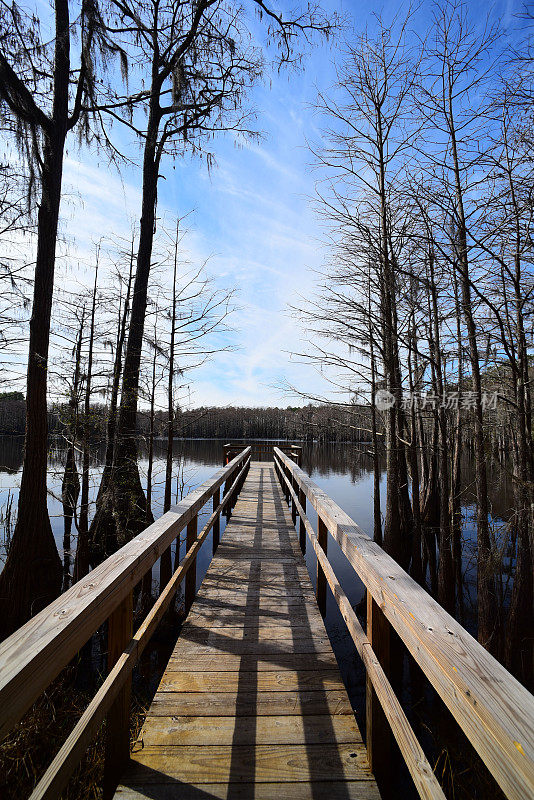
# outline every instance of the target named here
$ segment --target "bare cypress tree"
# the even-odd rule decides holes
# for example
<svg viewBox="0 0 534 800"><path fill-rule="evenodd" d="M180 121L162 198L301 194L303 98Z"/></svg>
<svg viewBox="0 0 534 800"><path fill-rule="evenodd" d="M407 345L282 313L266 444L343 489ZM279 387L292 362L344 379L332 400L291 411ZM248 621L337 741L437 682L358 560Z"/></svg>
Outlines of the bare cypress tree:
<svg viewBox="0 0 534 800"><path fill-rule="evenodd" d="M146 414L148 418L147 457L146 497L147 503L147 521L152 518L153 489L154 447L156 403L156 393L163 376L161 372L158 376L158 357L162 357L162 350L159 339L158 323L162 309L158 301L154 302L151 311L153 318L152 335L147 337L148 349L152 351L147 366L145 387L143 394L149 405Z"/></svg>
<svg viewBox="0 0 534 800"><path fill-rule="evenodd" d="M167 397L167 440L164 507L164 512L168 511L171 505L172 483L173 450L174 442L174 418L175 414L174 403L175 356L176 321L177 313L177 280L179 233L179 218L176 224L176 233L174 249L172 288L172 300L170 316L170 332L169 351Z"/></svg>
<svg viewBox="0 0 534 800"><path fill-rule="evenodd" d="M90 135L88 110L94 103L95 71L99 52L110 52L104 32L97 2L83 0L78 19L72 23L68 0L55 0L52 23L53 37L51 44L41 39L38 19L27 16L20 6L2 1L2 27L0 31L0 101L2 114L15 136L20 153L28 160L30 184L40 195L37 225L37 250L35 263L26 392L26 429L24 459L19 498L17 523L8 559L0 578L0 631L6 635L51 601L61 590L61 564L52 533L47 506L47 371L56 246L60 205L64 151L68 133L81 123L86 134ZM81 42L77 71L71 57L71 40L78 33Z"/></svg>
<svg viewBox="0 0 534 800"><path fill-rule="evenodd" d="M387 484L383 544L385 549L407 568L410 562L413 521L409 494L404 427L402 376L399 351L398 310L398 269L403 239L399 232L404 224L396 219L395 185L399 184L403 168L402 159L414 134L406 132L406 118L417 62L409 52L404 40L409 17L389 27L379 18L377 36L362 35L356 44L348 43L346 61L338 76L337 89L343 98L339 103L321 94L318 108L332 120L327 135L328 145L316 156L329 181L329 197L322 195L323 212L335 225L342 218L347 229L352 231L341 243L337 251L348 245L347 261L353 253L352 265L346 270L361 275L363 259L372 265L378 301L376 324L379 332L383 381L379 386L390 393L393 402L384 411Z"/></svg>
<svg viewBox="0 0 534 800"><path fill-rule="evenodd" d="M85 370L84 410L82 440L82 480L80 510L78 518L78 537L76 555L74 567L74 582L78 581L89 572L89 548L88 544L89 512L90 455L90 426L93 367L93 357L95 337L95 320L97 305L98 273L99 269L100 247L100 242L96 249L95 274L91 302L91 310L89 320L89 334L87 360Z"/></svg>
<svg viewBox="0 0 534 800"><path fill-rule="evenodd" d="M186 1L178 7L172 2L113 2L115 13L109 26L110 36L125 36L137 67L150 65L150 85L126 96L112 98L104 110L116 117L126 111L126 122L143 142L142 206L136 267L112 472L109 484L101 494L91 529L92 557L95 562L140 531L146 524L146 498L141 485L137 463L136 422L141 356L153 243L156 226L157 187L164 153L175 155L189 149L201 155L208 140L214 133L226 130L249 132L248 115L240 110L247 88L261 75L262 61L258 50L252 47L242 10L215 0ZM332 25L313 8L287 20L260 0L253 0L251 6L265 13L269 36L280 44L281 62L290 62L296 58L293 48L293 39L331 31ZM136 124L135 109L141 106L147 117L146 127Z"/></svg>
<svg viewBox="0 0 534 800"><path fill-rule="evenodd" d="M532 203L534 171L534 160L525 128L524 117L510 93L510 87L504 85L495 102L495 112L499 122L489 153L491 170L488 189L484 197L486 216L475 243L491 260L486 290L477 292L495 322L492 338L501 356L498 362L497 373L502 375L502 389L510 421L512 472L515 504L512 524L517 542L513 585L503 647L503 656L508 668L530 687L534 681L534 647L530 633L534 624L534 514L534 440L532 434L531 372L527 331L533 311L531 275L532 259Z"/></svg>
<svg viewBox="0 0 534 800"><path fill-rule="evenodd" d="M111 387L106 427L106 448L103 472L99 488L99 496L106 489L113 466L113 461L119 392L122 373L123 354L129 316L134 262L134 251L135 237L132 233L131 247L128 256L129 270L126 284L124 302L122 296L122 290L121 267L117 267L116 275L120 285L120 295L115 342L110 344L114 352Z"/></svg>
<svg viewBox="0 0 534 800"><path fill-rule="evenodd" d="M167 443L164 499L163 512L167 512L171 506L174 439L174 418L175 414L174 401L175 353L177 302L176 292L177 286L178 250L179 242L179 218L176 225L176 234L174 246L172 289L172 302L170 316L170 329L168 375L167 392ZM172 557L171 546L162 554L160 566L160 584L162 588L170 578L172 571ZM178 536L176 543L176 550L179 554L180 541Z"/></svg>
<svg viewBox="0 0 534 800"><path fill-rule="evenodd" d="M436 6L433 43L428 47L428 77L421 89L421 111L431 127L440 132L444 147L430 156L437 168L441 196L448 214L452 214L454 239L452 260L457 271L462 313L467 333L473 400L472 418L474 429L476 497L477 502L478 596L478 638L485 646L496 653L499 629L489 521L489 508L482 395L481 364L474 295L476 263L470 241L470 223L472 216L466 208L472 201L473 192L478 191L479 177L476 173L478 138L486 117L484 106L484 90L490 74L489 52L499 36L495 29L487 29L477 36L468 20L466 7L456 0ZM450 216L443 218L450 229Z"/></svg>
<svg viewBox="0 0 534 800"><path fill-rule="evenodd" d="M76 449L79 431L79 398L81 354L83 335L85 323L85 306L82 307L74 353L75 363L69 400L68 436L66 462L62 484L62 501L64 520L64 536L63 541L64 559L63 592L70 586L70 552L71 542L70 537L73 518L76 514L78 497L80 492L80 483L76 461Z"/></svg>

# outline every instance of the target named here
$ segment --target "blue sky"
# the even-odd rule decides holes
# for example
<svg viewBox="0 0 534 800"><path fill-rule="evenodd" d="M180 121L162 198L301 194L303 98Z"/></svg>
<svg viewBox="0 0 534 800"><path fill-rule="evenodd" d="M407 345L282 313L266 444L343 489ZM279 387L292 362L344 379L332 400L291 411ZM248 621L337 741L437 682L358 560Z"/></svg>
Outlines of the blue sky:
<svg viewBox="0 0 534 800"><path fill-rule="evenodd" d="M341 56L335 45L322 44L309 54L302 71L270 75L271 85L259 85L251 96L258 113L258 128L264 135L262 142L237 148L231 136L221 137L214 145L217 166L209 175L204 164L189 158L176 162L174 170L169 159L164 165L165 180L160 181L158 215L181 216L191 211L185 256L198 264L209 258L208 270L219 286L238 288L237 309L232 320L234 330L224 340L235 348L233 353L223 353L191 375L191 405L289 405L298 401L278 388L287 381L316 396L334 396L329 386L312 368L290 360L289 351L299 351L306 345L306 334L289 313L288 307L311 295L326 252L321 243L321 231L310 204L315 178L305 140L316 142L320 139L320 122L312 108L317 88L326 89L334 80L333 62ZM121 177L103 160L98 163L93 153L70 151L65 168L65 200L63 206L63 228L73 251L88 255L97 239L108 233L128 233L132 221L140 215L140 172L129 168ZM400 2L374 3L369 0L328 5L350 15L356 30L373 24L372 11L382 11L386 19L408 5ZM517 0L500 0L492 6L492 13L511 29L519 24L511 17L523 4ZM488 12L488 4L474 0L468 4L475 18L480 18ZM432 3L424 1L418 12L421 28L430 16Z"/></svg>

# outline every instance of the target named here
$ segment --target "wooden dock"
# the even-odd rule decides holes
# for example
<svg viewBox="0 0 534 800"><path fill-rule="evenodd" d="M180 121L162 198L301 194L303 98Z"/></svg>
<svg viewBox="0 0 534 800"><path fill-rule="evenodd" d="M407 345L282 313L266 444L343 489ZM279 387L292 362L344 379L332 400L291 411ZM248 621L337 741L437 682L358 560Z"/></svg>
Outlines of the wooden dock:
<svg viewBox="0 0 534 800"><path fill-rule="evenodd" d="M368 766L367 756L318 607L301 551L298 538L272 463L253 462L223 537L188 616L133 751L130 765L114 796L122 800L216 798L255 798L259 800L352 799L379 800L379 792Z"/></svg>
<svg viewBox="0 0 534 800"><path fill-rule="evenodd" d="M29 800L58 800L105 722L103 800L184 800L217 798L271 800L380 799L375 776L384 795L400 797L392 765L391 743L394 738L421 800L446 800L440 784L391 684L390 642L393 630L442 700L508 800L531 800L534 796L534 697L335 503L299 465L301 454L298 446L270 447L273 462L253 461L250 443L234 456L231 443L224 450L223 467L0 644L0 737L14 731L25 713L107 620L108 673L44 773L38 777ZM130 752L131 673L182 585L190 611L136 744ZM366 671L366 744L364 749L321 617L330 590ZM367 615L365 632L327 555L334 541L367 589ZM159 595L134 633L133 610L135 590L159 561L160 569ZM215 555L195 600L196 558L211 532ZM166 574L174 541L185 535L187 551L173 573ZM317 561L317 580L314 594L302 554L311 546ZM232 515L220 544L220 516L233 510ZM307 516L307 505L315 509L314 525ZM265 457L265 443L258 443L259 458Z"/></svg>

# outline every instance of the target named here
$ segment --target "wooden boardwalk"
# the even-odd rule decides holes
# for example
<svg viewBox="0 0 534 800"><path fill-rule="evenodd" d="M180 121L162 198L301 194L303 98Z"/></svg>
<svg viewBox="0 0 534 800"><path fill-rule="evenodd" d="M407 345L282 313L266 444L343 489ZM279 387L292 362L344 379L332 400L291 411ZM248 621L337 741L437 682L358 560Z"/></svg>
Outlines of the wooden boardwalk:
<svg viewBox="0 0 534 800"><path fill-rule="evenodd" d="M509 800L531 800L534 796L534 697L510 673L356 524L299 466L300 448L272 448L273 463L251 462L251 444L235 454L226 446L223 467L0 644L0 734L5 737L107 620L108 674L33 789L30 800L58 800L105 721L105 746L102 788L105 800L244 798L264 800L380 799L369 764L388 796L402 796L404 789L396 785L388 743L393 735L421 800L445 800L445 795L391 685L390 638L394 631L441 699ZM178 640L130 759L131 673L182 585L190 603L194 598L195 558L212 530L217 542L221 512L235 504L234 513ZM318 604L323 609L324 589L328 584L366 671L366 750L360 739L299 548L299 539L317 554ZM134 589L166 555L177 537L186 535L187 552L169 580L160 579L159 595L135 632L133 628ZM362 627L328 558L328 543L335 542L367 589L367 633ZM314 525L305 512L307 504L314 509Z"/></svg>
<svg viewBox="0 0 534 800"><path fill-rule="evenodd" d="M272 463L253 462L223 537L182 630L139 737L129 768L115 796L124 800L151 800L224 798L268 800L348 800L353 798L379 800L378 789L368 766L366 752L317 605L293 524Z"/></svg>

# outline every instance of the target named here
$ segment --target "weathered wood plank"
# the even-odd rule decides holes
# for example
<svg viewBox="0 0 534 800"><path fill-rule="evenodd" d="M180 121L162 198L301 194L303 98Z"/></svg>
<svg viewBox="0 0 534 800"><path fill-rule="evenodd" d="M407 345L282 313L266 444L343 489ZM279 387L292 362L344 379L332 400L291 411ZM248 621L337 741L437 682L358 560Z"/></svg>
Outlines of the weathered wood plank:
<svg viewBox="0 0 534 800"><path fill-rule="evenodd" d="M194 599L196 588L196 558L187 573L185 581L185 604L186 610L190 608ZM187 524L186 535L186 552L193 546L197 537L198 529L198 516L196 516Z"/></svg>
<svg viewBox="0 0 534 800"><path fill-rule="evenodd" d="M219 544L220 538L220 521L219 516L213 525L212 546L213 554L215 554L217 550ZM213 511L216 510L220 502L220 488L216 490L213 496L212 505Z"/></svg>
<svg viewBox="0 0 534 800"><path fill-rule="evenodd" d="M255 576L257 580L264 577L287 578L306 580L308 576L307 570L304 564L295 565L294 560L286 559L283 561L268 561L255 557L248 559L242 559L237 563L229 564L225 562L212 565L206 577L207 581L219 577L231 577L235 579L245 580L249 581L251 569L254 569L257 573Z"/></svg>
<svg viewBox="0 0 534 800"><path fill-rule="evenodd" d="M230 638L239 642L255 641L260 642L264 641L275 642L282 640L308 640L312 643L321 637L314 635L314 630L307 624L292 627L284 626L270 625L250 627L236 626L205 626L199 627L192 625L184 626L180 634L183 639L189 642L208 643L215 643L220 641L221 637ZM320 630L316 626L315 630Z"/></svg>
<svg viewBox="0 0 534 800"><path fill-rule="evenodd" d="M332 651L326 653L322 653L315 658L310 658L310 654L297 654L293 653L277 655L276 662L262 655L250 654L241 655L231 654L218 654L214 656L203 656L196 659L194 664L195 670L206 672L238 671L242 672L251 671L255 672L266 671L298 670L299 672L333 668L337 668L337 662ZM183 659L172 656L168 663L169 671L183 670Z"/></svg>
<svg viewBox="0 0 534 800"><path fill-rule="evenodd" d="M206 586L223 579L249 585L266 581L278 582L281 581L283 585L288 582L295 583L299 583L307 578L308 576L305 566L295 570L294 565L288 564L284 570L284 565L273 564L266 567L258 563L255 558L250 560L242 561L240 565L233 568L226 567L210 571L206 578ZM251 578L251 569L257 569L257 573Z"/></svg>
<svg viewBox="0 0 534 800"><path fill-rule="evenodd" d="M266 744L291 744L350 743L361 742L361 736L352 715L322 716L311 715L302 717L283 715L274 716L224 717L217 716L205 717L165 716L150 717L138 736L144 747L165 745L169 746L190 745L201 746L213 744L216 740L221 746L249 744L253 740L259 745Z"/></svg>
<svg viewBox="0 0 534 800"><path fill-rule="evenodd" d="M317 560L316 569L316 591L317 603L321 613L324 617L326 614L326 587L327 585L325 575L323 569L319 560ZM318 533L317 537L319 545L325 553L327 553L328 531L324 522L319 516L318 521Z"/></svg>
<svg viewBox="0 0 534 800"><path fill-rule="evenodd" d="M167 776L188 783L249 782L252 777L255 781L280 783L281 777L290 782L312 782L331 781L333 775L345 780L372 779L363 747L350 743L309 745L239 745L225 746L213 745L197 747L193 746L148 746L134 753L135 763L146 766Z"/></svg>
<svg viewBox="0 0 534 800"><path fill-rule="evenodd" d="M367 750L370 767L379 776L388 774L391 758L391 731L385 713L375 691L371 677L367 674L366 683L366 728ZM389 677L391 628L372 596L367 591L367 637L375 655L384 671L385 675Z"/></svg>
<svg viewBox="0 0 534 800"><path fill-rule="evenodd" d="M139 785L120 786L115 796L120 800L194 800L226 800L231 796L232 800L272 800L276 798L283 800L320 800L380 800L380 795L375 783L369 780L326 782L316 784L312 787L307 783L251 783L232 784L231 789L227 783L217 784L186 784L175 779L168 779L168 783L155 782L159 774L149 769L138 768L135 778Z"/></svg>
<svg viewBox="0 0 534 800"><path fill-rule="evenodd" d="M155 695L149 712L153 716L239 716L255 714L256 716L283 715L300 716L304 715L341 714L353 714L345 689L329 691L260 692L218 693L206 692L200 697L195 693L162 692Z"/></svg>
<svg viewBox="0 0 534 800"><path fill-rule="evenodd" d="M285 615L294 613L298 610L307 611L317 611L317 606L313 592L296 597L290 596L279 598L274 598L260 594L259 605L255 605L251 612L255 613L256 608L269 610L278 609L280 613ZM192 613L199 612L205 608L230 608L249 612L251 606L247 599L246 594L227 591L219 596L198 594Z"/></svg>
<svg viewBox="0 0 534 800"><path fill-rule="evenodd" d="M214 599L242 601L246 598L249 605L260 598L279 600L283 600L286 598L299 598L311 601L315 601L315 596L312 588L307 587L304 591L297 585L281 587L274 582L271 584L266 584L262 586L248 586L244 583L233 587L228 582L224 587L219 585L210 589L210 598Z"/></svg>
<svg viewBox="0 0 534 800"><path fill-rule="evenodd" d="M182 641L175 650L175 655L195 659L202 655L214 655L218 653L250 654L269 655L274 661L279 654L298 653L319 654L331 651L331 646L327 636L319 638L292 641L288 639L274 641L250 641L236 640L229 637L218 636L214 638L212 643L188 642L188 646Z"/></svg>
<svg viewBox="0 0 534 800"><path fill-rule="evenodd" d="M282 691L315 690L343 690L344 686L337 668L301 672L293 670L256 672L250 671L223 672L219 674L197 672L175 671L171 667L166 670L159 687L158 692L221 692Z"/></svg>
<svg viewBox="0 0 534 800"><path fill-rule="evenodd" d="M195 628L218 628L231 626L237 629L281 627L297 628L316 625L320 617L317 609L307 614L299 612L284 615L276 613L274 609L262 609L256 614L246 608L242 609L224 610L219 609L207 610L189 615L188 619Z"/></svg>

